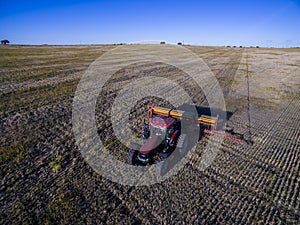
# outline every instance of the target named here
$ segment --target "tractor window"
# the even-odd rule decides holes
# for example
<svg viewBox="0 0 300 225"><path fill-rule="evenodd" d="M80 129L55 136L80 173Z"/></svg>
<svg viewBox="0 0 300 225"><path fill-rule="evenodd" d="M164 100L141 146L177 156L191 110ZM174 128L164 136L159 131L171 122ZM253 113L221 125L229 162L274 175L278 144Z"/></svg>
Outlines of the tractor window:
<svg viewBox="0 0 300 225"><path fill-rule="evenodd" d="M166 129L157 127L150 126L150 131L152 137L154 135L159 136L165 136L166 132Z"/></svg>

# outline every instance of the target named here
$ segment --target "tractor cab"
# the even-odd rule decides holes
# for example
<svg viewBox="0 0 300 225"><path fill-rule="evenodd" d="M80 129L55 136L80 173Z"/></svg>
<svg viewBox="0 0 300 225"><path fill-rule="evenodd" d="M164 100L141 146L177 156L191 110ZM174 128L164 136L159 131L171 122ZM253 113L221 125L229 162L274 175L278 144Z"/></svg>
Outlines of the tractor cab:
<svg viewBox="0 0 300 225"><path fill-rule="evenodd" d="M152 116L154 117L149 118L149 123L144 122L144 123L143 137L144 143L150 138L154 136L158 136L161 141L167 141L171 139L173 137L174 139L174 134L179 132L178 131L178 122L176 119L169 117L158 115Z"/></svg>
<svg viewBox="0 0 300 225"><path fill-rule="evenodd" d="M150 120L149 128L150 130L150 136L154 136L153 135L157 136L161 136L163 140L164 139L168 137L168 136L174 132L174 126L175 120L174 118L161 116L157 115L159 116L153 116Z"/></svg>
<svg viewBox="0 0 300 225"><path fill-rule="evenodd" d="M144 123L143 137L144 143L140 148L139 153L137 157L139 161L145 164L149 163L150 159L151 159L151 155L155 154L158 152L162 152L166 153L174 143L173 139L178 136L179 132L176 129L177 124L177 120L173 118L165 116L159 115L155 115L150 118L148 123Z"/></svg>

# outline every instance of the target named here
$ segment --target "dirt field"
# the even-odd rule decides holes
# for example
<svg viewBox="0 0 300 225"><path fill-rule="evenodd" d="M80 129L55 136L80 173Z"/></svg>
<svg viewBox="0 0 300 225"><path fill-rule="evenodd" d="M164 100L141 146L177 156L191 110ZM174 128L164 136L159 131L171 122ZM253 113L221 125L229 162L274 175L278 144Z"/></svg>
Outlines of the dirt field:
<svg viewBox="0 0 300 225"><path fill-rule="evenodd" d="M0 170L1 174L0 195L0 224L87 224L256 224L300 224L300 113L300 49L272 49L209 47L186 46L205 61L217 78L223 91L227 110L232 113L227 126L248 140L252 141L254 145L240 145L226 138L213 164L204 171L200 171L197 166L201 158L202 151L208 140L203 138L187 164L179 173L163 182L151 186L133 187L123 186L108 180L95 172L83 159L76 145L72 131L72 102L78 82L90 64L105 52L116 46L0 46L0 105L1 129ZM182 71L174 67L160 63L144 63L131 65L117 72L107 84L99 96L96 109L96 120L99 135L104 144L117 159L126 162L128 149L115 138L110 119L110 111L116 94L133 78L159 74L176 81L189 90L195 102L200 105L207 105L207 101L201 90L194 90ZM142 128L142 120L146 113L146 102L152 99L162 105L170 104L160 99L146 98L131 108L130 125L134 134L139 138Z"/></svg>

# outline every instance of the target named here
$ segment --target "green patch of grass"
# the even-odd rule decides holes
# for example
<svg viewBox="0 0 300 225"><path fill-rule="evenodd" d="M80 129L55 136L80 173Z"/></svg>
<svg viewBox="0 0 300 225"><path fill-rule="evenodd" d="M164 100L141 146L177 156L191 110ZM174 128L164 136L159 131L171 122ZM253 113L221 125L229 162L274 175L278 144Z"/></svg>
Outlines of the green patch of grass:
<svg viewBox="0 0 300 225"><path fill-rule="evenodd" d="M237 85L238 83L239 82L235 79L233 78L222 77L218 78L218 79L220 83L220 85L225 87L231 85Z"/></svg>
<svg viewBox="0 0 300 225"><path fill-rule="evenodd" d="M76 197L72 196L71 194L66 192L61 189L57 189L57 198L49 204L44 212L42 213L36 221L40 224L74 224L74 218L76 218L76 214L77 214L81 211L77 203L76 205Z"/></svg>
<svg viewBox="0 0 300 225"><path fill-rule="evenodd" d="M269 51L270 52L256 52L256 54L260 54L273 55L282 55L282 53L273 52Z"/></svg>
<svg viewBox="0 0 300 225"><path fill-rule="evenodd" d="M29 156L28 151L21 143L14 143L10 146L4 146L0 147L0 176L4 175L8 172L14 170L20 166L23 163L27 161Z"/></svg>
<svg viewBox="0 0 300 225"><path fill-rule="evenodd" d="M300 62L299 64L287 64L288 66L292 66L299 67L300 66Z"/></svg>
<svg viewBox="0 0 300 225"><path fill-rule="evenodd" d="M0 46L0 83L7 85L21 82L41 80L53 76L64 76L67 70L84 70L85 66L95 60L113 46L99 46L75 47L35 46L12 46L4 47ZM66 73L70 75L70 71Z"/></svg>
<svg viewBox="0 0 300 225"><path fill-rule="evenodd" d="M278 92L278 90L274 87L268 87L267 86L266 91L274 92Z"/></svg>
<svg viewBox="0 0 300 225"><path fill-rule="evenodd" d="M23 219L24 213L26 208L25 208L24 204L18 201L19 202L16 202L13 206L10 211L10 216L14 218L15 220L20 222L20 224Z"/></svg>
<svg viewBox="0 0 300 225"><path fill-rule="evenodd" d="M55 160L50 162L49 165L52 169L52 170L54 173L58 173L61 169L62 166L61 166L63 159L64 158L60 155L56 157Z"/></svg>
<svg viewBox="0 0 300 225"><path fill-rule="evenodd" d="M250 101L251 106L256 106L256 107L269 109L270 108L275 108L277 105L273 102L267 99L261 98L252 97L251 96Z"/></svg>
<svg viewBox="0 0 300 225"><path fill-rule="evenodd" d="M241 110L245 110L247 107L247 100L246 96L244 97L237 97L227 98L226 101L226 108L230 110L235 110L233 109L237 108Z"/></svg>
<svg viewBox="0 0 300 225"><path fill-rule="evenodd" d="M2 112L6 113L23 108L35 108L41 105L46 104L50 102L54 102L58 99L62 97L67 97L72 96L75 92L79 80L74 80L70 81L62 82L55 85L48 85L40 87L35 87L25 90L20 90L13 92L1 95L1 100L0 109Z"/></svg>
<svg viewBox="0 0 300 225"><path fill-rule="evenodd" d="M53 161L49 163L50 168L51 167L53 172L58 173L59 172L61 168L61 164L57 163L59 162Z"/></svg>
<svg viewBox="0 0 300 225"><path fill-rule="evenodd" d="M280 99L283 100L288 100L292 99L296 100L300 100L300 94L297 92L288 91L284 91L281 96Z"/></svg>
<svg viewBox="0 0 300 225"><path fill-rule="evenodd" d="M0 147L0 160L1 164L5 162L6 161L12 161L19 164L23 159L27 157L28 153L27 151L22 144L18 143L15 143L8 147Z"/></svg>

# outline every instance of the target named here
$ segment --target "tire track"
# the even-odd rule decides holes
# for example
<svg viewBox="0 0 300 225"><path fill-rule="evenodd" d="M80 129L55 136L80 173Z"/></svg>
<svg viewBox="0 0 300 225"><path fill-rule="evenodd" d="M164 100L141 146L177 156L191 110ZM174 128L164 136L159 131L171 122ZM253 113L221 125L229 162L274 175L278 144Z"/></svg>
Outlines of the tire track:
<svg viewBox="0 0 300 225"><path fill-rule="evenodd" d="M221 88L222 88L224 96L224 98L226 98L230 91L233 83L242 58L244 50L238 50L236 53L235 50L228 56L230 58L228 63L218 72L216 74L216 78L219 80Z"/></svg>

